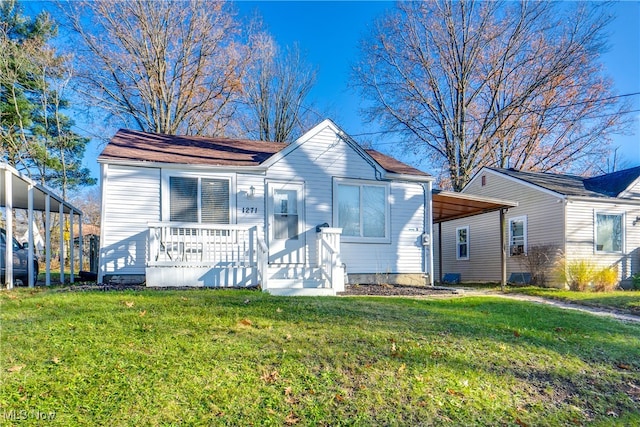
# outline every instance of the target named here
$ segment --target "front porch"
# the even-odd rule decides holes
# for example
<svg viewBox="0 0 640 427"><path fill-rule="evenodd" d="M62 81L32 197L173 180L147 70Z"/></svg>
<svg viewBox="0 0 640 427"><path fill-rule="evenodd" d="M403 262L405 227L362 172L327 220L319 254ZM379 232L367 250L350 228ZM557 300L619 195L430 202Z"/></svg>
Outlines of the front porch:
<svg viewBox="0 0 640 427"><path fill-rule="evenodd" d="M341 229L331 228L319 228L316 234L316 264L269 264L269 248L264 238L264 234L257 226L165 222L148 224L148 254L145 271L147 286L245 287L260 286L263 291L278 295L333 295L344 290L344 269L340 256L340 241Z"/></svg>

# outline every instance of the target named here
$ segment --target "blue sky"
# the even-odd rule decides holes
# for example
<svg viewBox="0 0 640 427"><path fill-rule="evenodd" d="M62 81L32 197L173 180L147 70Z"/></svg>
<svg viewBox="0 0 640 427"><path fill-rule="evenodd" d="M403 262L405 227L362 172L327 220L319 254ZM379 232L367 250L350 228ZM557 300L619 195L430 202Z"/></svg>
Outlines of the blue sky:
<svg viewBox="0 0 640 427"><path fill-rule="evenodd" d="M361 101L356 93L349 90L348 83L350 66L357 58L359 41L368 31L374 20L386 11L394 7L394 3L387 1L240 1L235 4L241 17L247 17L255 13L261 15L267 29L282 47L297 42L306 53L308 62L318 67L317 82L310 96L316 107L325 116L332 119L359 142L369 142L379 151L398 156L402 160L429 172L428 167L392 151L394 141L381 141L362 134L377 130L362 121L359 112ZM640 1L623 1L614 3L612 9L615 19L609 30L611 48L603 57L606 73L613 78L616 94L640 93ZM630 97L634 120L629 136L614 136L614 146L620 146L619 154L627 167L640 165L640 96ZM85 164L98 176L96 159L100 149L94 142L87 150ZM24 4L29 12L36 12L44 6L41 1Z"/></svg>

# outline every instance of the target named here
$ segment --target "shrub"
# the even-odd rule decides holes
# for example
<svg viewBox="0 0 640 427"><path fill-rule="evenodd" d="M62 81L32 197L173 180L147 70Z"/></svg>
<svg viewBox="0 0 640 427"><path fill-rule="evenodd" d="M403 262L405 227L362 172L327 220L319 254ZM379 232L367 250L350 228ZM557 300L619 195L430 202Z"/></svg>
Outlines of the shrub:
<svg viewBox="0 0 640 427"><path fill-rule="evenodd" d="M640 273L635 273L632 277L632 288L635 290L640 290Z"/></svg>
<svg viewBox="0 0 640 427"><path fill-rule="evenodd" d="M613 266L604 268L596 273L594 279L594 290L597 292L608 292L613 290L617 287L618 283L618 269Z"/></svg>
<svg viewBox="0 0 640 427"><path fill-rule="evenodd" d="M526 271L530 273L531 277L531 284L537 286L546 287L548 283L547 271L553 266L554 261L558 255L559 249L557 245L548 244L546 245L534 245L529 247L527 253L517 258Z"/></svg>
<svg viewBox="0 0 640 427"><path fill-rule="evenodd" d="M595 275L596 270L592 262L587 260L576 260L578 261L573 261L568 264L566 269L567 279L566 281L569 285L570 290L575 291L584 291L588 290Z"/></svg>

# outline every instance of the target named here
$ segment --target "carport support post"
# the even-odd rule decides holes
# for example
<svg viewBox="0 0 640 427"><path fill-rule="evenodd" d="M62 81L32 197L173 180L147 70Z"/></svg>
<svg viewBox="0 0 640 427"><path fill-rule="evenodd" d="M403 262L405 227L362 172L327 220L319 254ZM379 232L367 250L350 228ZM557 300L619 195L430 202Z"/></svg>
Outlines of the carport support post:
<svg viewBox="0 0 640 427"><path fill-rule="evenodd" d="M11 244L12 240L13 222L13 213L12 174L10 170L5 169L4 173L5 193L5 238L6 242L5 249L5 282L7 289L13 289L13 245Z"/></svg>
<svg viewBox="0 0 640 427"><path fill-rule="evenodd" d="M51 259L51 241L50 224L51 220L50 203L50 194L47 193L45 196L45 285L50 287L51 281L50 269Z"/></svg>
<svg viewBox="0 0 640 427"><path fill-rule="evenodd" d="M27 205L28 207L27 211L28 225L28 246L27 250L28 254L27 259L28 264L27 268L28 274L27 273L28 287L34 287L34 274L35 274L33 266L34 256L34 241L33 236L34 228L33 230L34 214L33 207L34 187L31 183L28 187L27 193L28 201Z"/></svg>
<svg viewBox="0 0 640 427"><path fill-rule="evenodd" d="M506 216L505 218L506 209L500 209L500 233L501 255L501 291L504 292L505 290L507 279L507 274L506 241L505 237L506 225Z"/></svg>
<svg viewBox="0 0 640 427"><path fill-rule="evenodd" d="M442 285L443 273L442 268L443 264L442 255L442 224L440 221L438 224L438 254L439 276L439 284Z"/></svg>
<svg viewBox="0 0 640 427"><path fill-rule="evenodd" d="M70 227L69 236L69 246L70 268L70 283L73 284L74 282L74 264L75 258L74 260L75 255L74 250L74 239L73 226L74 212L71 207L69 215L69 229Z"/></svg>
<svg viewBox="0 0 640 427"><path fill-rule="evenodd" d="M59 208L59 224L60 232L59 249L60 271L60 284L64 285L64 255L65 257L64 244L64 203L60 201Z"/></svg>

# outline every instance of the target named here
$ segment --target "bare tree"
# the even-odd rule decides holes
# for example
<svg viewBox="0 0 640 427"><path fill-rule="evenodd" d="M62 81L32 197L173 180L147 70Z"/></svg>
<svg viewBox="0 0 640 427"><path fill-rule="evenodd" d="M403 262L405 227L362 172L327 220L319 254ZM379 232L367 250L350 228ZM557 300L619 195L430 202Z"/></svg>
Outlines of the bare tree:
<svg viewBox="0 0 640 427"><path fill-rule="evenodd" d="M317 119L305 101L315 82L316 76L316 70L306 63L298 45L281 51L270 36L263 34L255 45L257 54L250 72L246 75L244 87L245 91L244 102L247 108L244 128L246 133L263 141L289 142L298 134L305 130L312 120Z"/></svg>
<svg viewBox="0 0 640 427"><path fill-rule="evenodd" d="M366 112L369 119L381 121L384 131L404 134L407 147L417 155L429 157L434 165L444 164L449 186L456 190L461 190L481 166L513 167L518 169L544 171L589 170L595 162L606 157L610 133L617 131L623 123L622 105L611 91L612 84L602 75L599 56L605 48L605 28L611 19L599 5L546 2L484 2L443 0L426 2L400 2L397 9L378 23L369 39L362 43L362 59L354 68L354 85L373 103Z"/></svg>
<svg viewBox="0 0 640 427"><path fill-rule="evenodd" d="M86 49L82 56L82 80L85 95L129 126L137 127L141 130L169 134L196 134L221 135L232 119L237 99L241 92L242 77L251 58L250 51L240 25L227 3L196 0L184 1L99 0L68 3L66 11L74 31L78 34Z"/></svg>

